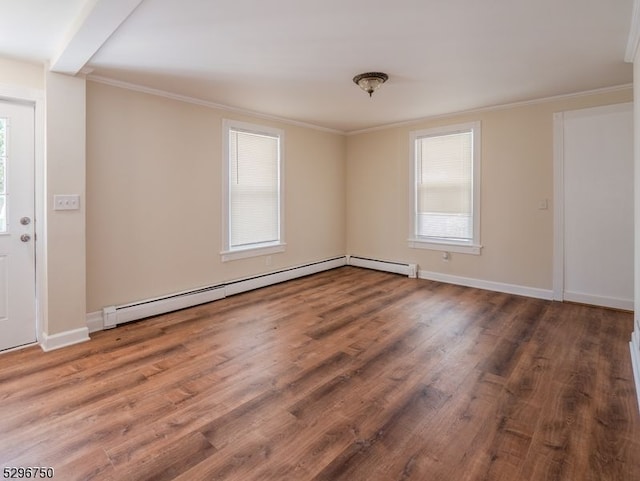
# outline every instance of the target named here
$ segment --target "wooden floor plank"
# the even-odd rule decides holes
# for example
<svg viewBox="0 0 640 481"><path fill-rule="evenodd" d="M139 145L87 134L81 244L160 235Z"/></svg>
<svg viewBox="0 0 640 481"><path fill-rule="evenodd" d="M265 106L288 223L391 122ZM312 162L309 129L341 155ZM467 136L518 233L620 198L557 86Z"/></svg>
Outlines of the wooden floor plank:
<svg viewBox="0 0 640 481"><path fill-rule="evenodd" d="M0 355L0 467L50 465L56 469L56 478L68 480L223 480L227 481L392 480L545 481L549 480L612 481L640 479L640 422L628 349L633 322L631 313L546 301L345 267L92 334L93 341L46 354L35 347Z"/></svg>

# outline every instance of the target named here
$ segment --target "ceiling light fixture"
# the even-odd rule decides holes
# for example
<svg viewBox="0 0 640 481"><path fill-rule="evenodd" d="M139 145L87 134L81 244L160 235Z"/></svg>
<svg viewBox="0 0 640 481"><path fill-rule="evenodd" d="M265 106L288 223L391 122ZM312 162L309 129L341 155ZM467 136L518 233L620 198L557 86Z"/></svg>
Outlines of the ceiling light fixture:
<svg viewBox="0 0 640 481"><path fill-rule="evenodd" d="M374 91L379 88L382 84L388 80L388 75L384 73L380 72L367 72L355 76L353 80L361 89L368 93L371 97Z"/></svg>

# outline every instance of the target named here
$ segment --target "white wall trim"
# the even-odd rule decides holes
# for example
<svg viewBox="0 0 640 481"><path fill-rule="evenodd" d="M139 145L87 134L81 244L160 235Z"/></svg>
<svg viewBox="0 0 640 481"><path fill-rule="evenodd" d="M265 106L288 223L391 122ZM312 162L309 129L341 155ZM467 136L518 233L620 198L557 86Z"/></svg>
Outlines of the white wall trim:
<svg viewBox="0 0 640 481"><path fill-rule="evenodd" d="M565 291L563 296L565 301L573 302L597 306L607 307L621 310L632 311L634 310L634 300L600 296L569 291Z"/></svg>
<svg viewBox="0 0 640 481"><path fill-rule="evenodd" d="M553 300L553 291L551 290L511 284L497 282L465 277L429 271L420 270L418 276L419 278L452 284L499 292L547 300Z"/></svg>
<svg viewBox="0 0 640 481"><path fill-rule="evenodd" d="M35 103L35 220L34 228L35 234L36 270L35 274L36 280L36 312L37 340L40 340L41 333L44 334L45 326L48 326L48 314L49 310L48 299L48 241L47 230L48 222L46 204L48 190L47 185L45 142L45 129L46 120L44 92L40 92L34 99Z"/></svg>
<svg viewBox="0 0 640 481"><path fill-rule="evenodd" d="M553 115L553 190L554 194L553 211L553 241L554 245L552 258L553 266L553 299L559 301L563 301L564 279L564 113L560 112Z"/></svg>
<svg viewBox="0 0 640 481"><path fill-rule="evenodd" d="M90 340L88 327L84 327L56 334L50 335L43 333L42 338L40 341L40 345L43 351L47 352L83 342Z"/></svg>
<svg viewBox="0 0 640 481"><path fill-rule="evenodd" d="M639 409L640 409L640 333L637 328L636 328L632 334L632 338L630 344L631 358L635 384L636 396L637 396Z"/></svg>
<svg viewBox="0 0 640 481"><path fill-rule="evenodd" d="M103 330L104 328L103 311L95 311L97 312L87 313L86 315L86 319L88 331L91 335L91 333Z"/></svg>
<svg viewBox="0 0 640 481"><path fill-rule="evenodd" d="M418 249L433 250L445 252L462 253L462 254L479 255L481 254L482 245L476 244L468 244L466 245L442 242L430 241L419 239L414 239L410 238L408 241L408 247Z"/></svg>
<svg viewBox="0 0 640 481"><path fill-rule="evenodd" d="M349 255L346 260L347 265L359 267L404 275L413 278L417 278L417 264L409 264L373 259Z"/></svg>
<svg viewBox="0 0 640 481"><path fill-rule="evenodd" d="M285 252L286 248L286 243L282 242L277 243L279 244L273 245L233 251L229 250L221 251L220 253L222 262L227 262L235 260L243 259L262 256ZM225 217L228 217L228 209L223 209ZM224 195L224 199L228 205L228 195ZM228 235L224 235L224 240L228 242ZM224 225L228 225L227 221Z"/></svg>

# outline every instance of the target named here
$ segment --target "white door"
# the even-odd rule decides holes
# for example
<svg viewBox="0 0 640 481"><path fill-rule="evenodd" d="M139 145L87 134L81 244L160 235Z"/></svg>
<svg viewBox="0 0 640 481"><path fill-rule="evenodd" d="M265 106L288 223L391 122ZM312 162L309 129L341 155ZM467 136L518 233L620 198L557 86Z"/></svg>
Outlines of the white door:
<svg viewBox="0 0 640 481"><path fill-rule="evenodd" d="M557 299L632 310L634 293L634 257L633 116L632 103L564 112L556 116L556 134L562 141L560 156L563 165L556 166L556 175L561 174L563 195L558 197L564 218L561 224L556 223L556 229L562 229L563 245L556 244L556 249L565 251L556 262L563 260L563 266L555 266L559 278L554 278L554 288Z"/></svg>
<svg viewBox="0 0 640 481"><path fill-rule="evenodd" d="M30 105L0 101L0 350L16 347L36 341L35 254L34 223L34 107Z"/></svg>

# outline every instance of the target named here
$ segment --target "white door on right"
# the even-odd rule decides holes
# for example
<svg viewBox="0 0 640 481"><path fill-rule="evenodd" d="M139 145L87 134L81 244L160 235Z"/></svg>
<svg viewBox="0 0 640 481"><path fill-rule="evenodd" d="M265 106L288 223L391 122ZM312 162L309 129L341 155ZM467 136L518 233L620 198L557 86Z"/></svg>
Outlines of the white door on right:
<svg viewBox="0 0 640 481"><path fill-rule="evenodd" d="M563 200L564 220L563 227L564 245L563 300L632 310L634 295L634 210L633 109L630 103L572 111L562 113Z"/></svg>
<svg viewBox="0 0 640 481"><path fill-rule="evenodd" d="M35 256L34 213L34 106L25 104L8 102L0 100L0 351L35 342L36 338Z"/></svg>

